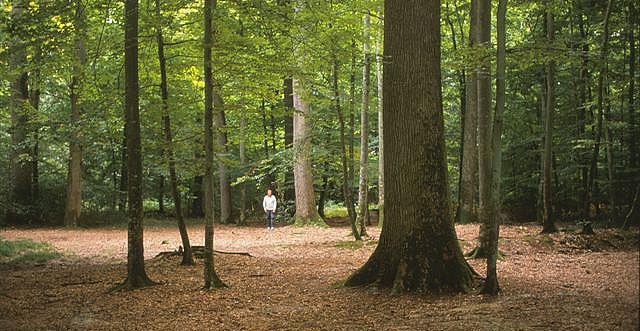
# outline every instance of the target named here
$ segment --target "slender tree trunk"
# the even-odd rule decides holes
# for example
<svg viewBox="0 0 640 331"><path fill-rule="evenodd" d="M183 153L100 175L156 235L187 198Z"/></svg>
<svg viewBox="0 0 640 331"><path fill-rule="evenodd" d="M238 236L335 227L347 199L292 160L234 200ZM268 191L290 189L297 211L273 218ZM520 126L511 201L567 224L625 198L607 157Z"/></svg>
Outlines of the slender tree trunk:
<svg viewBox="0 0 640 331"><path fill-rule="evenodd" d="M615 196L616 192L616 180L614 162L612 129L610 122L612 121L611 116L611 108L610 103L607 99L604 109L604 127L605 139L607 143L606 147L608 179L609 213L610 222L615 224L618 220L616 202ZM605 89L608 95L608 85Z"/></svg>
<svg viewBox="0 0 640 331"><path fill-rule="evenodd" d="M365 265L349 277L345 284L349 286L360 286L374 283L382 287L391 287L395 293L404 291L427 292L468 292L472 285L472 274L462 255L450 217L441 87L440 48L440 1L420 1L386 0L385 5L385 38L384 53L389 62L385 64L384 93L385 150L394 152L387 155L385 162L386 178L386 216L378 246Z"/></svg>
<svg viewBox="0 0 640 331"><path fill-rule="evenodd" d="M597 166L600 150L600 146L603 127L603 115L604 93L604 89L607 73L607 67L606 62L608 49L609 33L609 22L612 0L608 0L603 27L602 42L600 58L600 71L598 79L598 88L595 139L593 150L591 158L589 176L587 196L587 210L593 200L595 188L595 180L597 176ZM589 234L593 233L592 222L584 222L583 233Z"/></svg>
<svg viewBox="0 0 640 331"><path fill-rule="evenodd" d="M127 278L119 288L126 289L138 288L155 284L146 274L144 263L143 218L144 213L142 195L142 163L139 106L138 54L138 0L125 0L125 61L124 65L125 77L125 102L127 130L126 134L128 181L128 249Z"/></svg>
<svg viewBox="0 0 640 331"><path fill-rule="evenodd" d="M213 23L212 17L217 5L217 0L204 0L204 38L203 42L204 62L205 103L204 114L204 147L205 151L204 168L204 197L205 231L204 270L204 289L210 289L222 287L226 287L215 271L214 260L214 192L214 176L213 172L214 162L213 122L214 118L213 110L214 104L214 87L212 71L212 63L211 59L213 42Z"/></svg>
<svg viewBox="0 0 640 331"><path fill-rule="evenodd" d="M553 142L553 122L556 103L555 98L555 88L556 82L555 75L556 65L554 60L550 59L547 64L546 73L546 98L544 120L544 141L543 164L543 233L551 233L557 231L552 208L552 194ZM554 17L552 11L551 5L549 2L546 15L547 41L551 47L555 41L555 32Z"/></svg>
<svg viewBox="0 0 640 331"><path fill-rule="evenodd" d="M41 207L39 183L39 160L40 124L35 121L35 123L29 125L29 131L31 131L32 139L31 163L32 179L32 200L33 208L32 219L35 221L41 221ZM39 109L41 90L41 80L42 80L40 67L42 64L42 46L39 42L36 47L32 62L35 63L35 67L30 74L30 81L28 84L30 87L29 97L32 110L36 115Z"/></svg>
<svg viewBox="0 0 640 331"><path fill-rule="evenodd" d="M345 121L343 112L341 106L338 82L339 78L339 66L335 52L333 53L332 73L332 84L335 110L338 116L340 132L340 139L343 183L342 181L342 189L345 205L347 209L352 234L355 240L361 240L361 237L356 225L356 213L349 183L351 180L348 169L348 157L346 149L345 128Z"/></svg>
<svg viewBox="0 0 640 331"><path fill-rule="evenodd" d="M120 173L119 188L120 198L118 206L118 210L121 212L125 212L128 199L127 194L128 181L127 154L127 140L128 124L125 122L123 126L123 136L121 148L121 160Z"/></svg>
<svg viewBox="0 0 640 331"><path fill-rule="evenodd" d="M164 195L165 197L165 177L164 175L160 175L158 179L158 214L162 216L165 216ZM161 154L165 154L164 150Z"/></svg>
<svg viewBox="0 0 640 331"><path fill-rule="evenodd" d="M240 131L239 152L240 166L243 171L247 170L246 153L246 106L243 96L241 100L240 119ZM247 194L246 183L240 183L240 214L239 218L238 225L246 225L246 198Z"/></svg>
<svg viewBox="0 0 640 331"><path fill-rule="evenodd" d="M492 180L491 122L491 70L490 61L485 60L476 68L477 74L477 93L478 149L479 204L478 213L480 223L479 240L479 245L475 257L489 257L490 253L489 248L491 244L491 230L493 215L493 207L491 190ZM477 15L478 27L476 37L477 43L481 46L486 47L490 47L491 39L491 5L490 0L478 0L477 5Z"/></svg>
<svg viewBox="0 0 640 331"><path fill-rule="evenodd" d="M456 221L459 223L468 223L476 220L476 212L475 205L478 183L477 179L478 165L477 134L477 74L476 70L471 70L465 82L466 97L463 128L462 161L462 166L460 172L460 187L458 208ZM476 8L477 6L477 0L471 0L469 42L470 47L476 46L476 31L478 28Z"/></svg>
<svg viewBox="0 0 640 331"><path fill-rule="evenodd" d="M582 14L579 15L579 27L581 39L581 44L582 57L579 81L579 98L580 104L577 115L578 117L578 139L587 139L585 127L586 123L586 108L591 106L587 106L587 87L589 83L589 65L588 61L589 45L587 38ZM589 188L589 168L585 163L587 158L584 152L582 153L580 159L582 165L581 172L582 185L583 187L579 209L579 213L583 221L589 218L589 204L588 200Z"/></svg>
<svg viewBox="0 0 640 331"><path fill-rule="evenodd" d="M629 78L628 105L627 104L629 119L628 117L629 127L628 133L629 151L629 164L631 168L636 169L638 168L638 146L637 142L638 130L636 120L637 116L635 110L635 90L636 74L635 74L637 55L636 50L636 44L634 30L638 24L637 23L637 17L638 13L636 5L633 1L629 1L629 9L628 36L630 52L629 59Z"/></svg>
<svg viewBox="0 0 640 331"><path fill-rule="evenodd" d="M213 97L213 103L215 115L215 121L214 125L215 129L217 145L215 148L216 152L216 156L218 163L218 168L220 192L220 224L227 224L230 222L231 212L231 188L230 184L227 164L225 162L226 156L228 151L227 144L226 121L224 107L224 103L218 87L214 80Z"/></svg>
<svg viewBox="0 0 640 331"><path fill-rule="evenodd" d="M462 188L462 174L464 158L465 123L466 105L466 85L465 81L466 73L464 69L458 70L459 95L460 105L460 117L461 137L460 141L459 166L457 204L457 208L455 218L458 221L460 217L459 213L461 210L461 191L466 188ZM450 29L452 44L454 52L458 52L458 47L457 36L455 26L451 17L451 11L449 8L449 3L447 0L446 5L447 10L446 21ZM463 35L459 38L463 39Z"/></svg>
<svg viewBox="0 0 640 331"><path fill-rule="evenodd" d="M293 83L293 95L295 112L293 116L293 131L294 139L293 143L294 155L294 178L296 202L296 212L294 218L295 224L299 226L310 225L326 225L317 213L313 183L311 159L311 143L309 135L308 121L311 114L310 104L304 98L304 88L301 81L294 78Z"/></svg>
<svg viewBox="0 0 640 331"><path fill-rule="evenodd" d="M353 181L355 174L355 151L354 147L355 135L355 114L356 92L356 41L352 37L351 48L351 57L350 80L350 91L349 114L349 129L347 138L349 142L349 178ZM352 190L353 183L349 181L349 189Z"/></svg>
<svg viewBox="0 0 640 331"><path fill-rule="evenodd" d="M284 81L284 91L283 102L285 110L284 127L284 136L285 148L291 148L293 144L293 80L287 77ZM284 201L295 201L295 192L293 184L293 174L292 169L287 169L284 176Z"/></svg>
<svg viewBox="0 0 640 331"><path fill-rule="evenodd" d="M506 44L506 20L507 0L499 0L497 12L497 45L496 68L496 105L491 138L492 162L491 203L491 213L492 217L488 228L489 236L489 244L487 248L487 277L482 292L492 295L496 295L500 291L497 275L497 264L499 231L500 217L499 218L501 203L500 192L502 157L501 145L502 125L503 116L505 105L505 100L506 56L505 52Z"/></svg>
<svg viewBox="0 0 640 331"><path fill-rule="evenodd" d="M367 236L366 225L369 219L368 200L368 145L369 127L368 122L369 102L370 80L369 36L370 24L370 16L368 12L364 17L364 22L363 26L364 30L363 53L364 57L363 66L362 101L360 128L361 139L360 140L360 158L359 175L358 212L356 222L358 225L361 236Z"/></svg>
<svg viewBox="0 0 640 331"><path fill-rule="evenodd" d="M31 155L31 148L28 143L29 90L28 85L28 75L25 67L27 63L26 44L17 31L11 38L9 48L10 64L12 71L10 108L11 106L11 137L12 151L10 159L11 201L18 206L32 208L33 178L32 165L30 160L24 160L23 155ZM26 4L19 0L14 0L12 4L11 15L12 24L18 28L22 26L22 22ZM19 224L31 223L32 218L29 212L19 211L12 207L7 216L9 222Z"/></svg>
<svg viewBox="0 0 640 331"><path fill-rule="evenodd" d="M70 153L67 183L67 195L66 200L64 222L66 227L76 227L80 218L82 202L81 186L82 158L82 144L79 132L79 126L83 112L82 107L82 95L83 73L87 58L85 46L86 32L86 14L84 4L79 0L75 0L75 11L74 26L75 30L74 43L73 76L71 80L70 90L71 116L72 130L70 142Z"/></svg>
<svg viewBox="0 0 640 331"><path fill-rule="evenodd" d="M382 36L383 33L382 20L379 21L381 26L378 30L376 38L376 70L378 99L378 150L378 158L379 156L378 165L378 226L382 227L384 220L384 131L383 108L383 75Z"/></svg>
<svg viewBox="0 0 640 331"><path fill-rule="evenodd" d="M177 222L183 248L183 252L181 265L195 265L187 229L183 216L181 195L178 186L178 178L176 168L176 163L173 146L173 137L169 107L169 99L168 82L166 66L166 60L164 52L164 39L162 27L161 4L161 0L155 0L156 28L156 37L160 70L161 81L160 85L162 101L162 113L164 137L164 149L169 171L171 192L174 203Z"/></svg>

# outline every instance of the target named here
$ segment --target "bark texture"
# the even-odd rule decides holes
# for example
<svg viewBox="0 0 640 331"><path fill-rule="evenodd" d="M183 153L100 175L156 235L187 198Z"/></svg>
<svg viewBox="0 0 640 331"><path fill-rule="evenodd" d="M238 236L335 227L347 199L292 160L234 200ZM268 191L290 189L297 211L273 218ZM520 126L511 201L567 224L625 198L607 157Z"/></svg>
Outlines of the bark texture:
<svg viewBox="0 0 640 331"><path fill-rule="evenodd" d="M349 277L346 282L347 287L374 284L383 287L391 287L397 292L407 291L424 292L467 292L472 286L472 274L462 255L450 217L444 137L444 125L442 105L440 59L440 1L415 1L391 0L385 2L385 35L384 56L389 62L385 63L384 92L385 149L394 151L385 158L386 186L386 216L378 246L365 265Z"/></svg>
<svg viewBox="0 0 640 331"><path fill-rule="evenodd" d="M204 0L204 41L203 45L204 61L205 102L204 115L204 137L203 137L205 153L204 164L204 198L205 232L204 267L204 289L210 289L217 288L226 286L216 273L214 263L214 208L213 204L214 200L214 182L213 173L214 161L213 124L214 118L213 109L214 89L211 57L213 41L213 30L212 17L217 4L217 0Z"/></svg>
<svg viewBox="0 0 640 331"><path fill-rule="evenodd" d="M87 58L85 45L86 35L86 19L85 8L82 1L76 0L75 5L74 30L75 28L74 45L73 74L71 80L70 91L71 121L73 130L71 133L67 182L67 193L66 198L64 222L66 227L77 227L81 213L82 199L81 181L82 165L82 147L81 138L79 132L79 126L82 114L82 99L81 95L83 80L83 73Z"/></svg>
<svg viewBox="0 0 640 331"><path fill-rule="evenodd" d="M370 16L367 12L364 17L364 21L363 28L364 32L363 51L364 56L363 65L362 94L362 105L360 117L360 149L359 172L358 207L358 212L356 222L361 236L367 236L366 226L369 219L368 200L368 162L369 122L368 115L370 102L369 98L370 86L370 67L369 44Z"/></svg>
<svg viewBox="0 0 640 331"><path fill-rule="evenodd" d="M378 165L378 226L381 227L384 222L384 193L385 195L384 186L384 130L383 107L383 75L382 36L382 27L376 37L376 76L377 80L378 102L377 106L378 108Z"/></svg>
<svg viewBox="0 0 640 331"><path fill-rule="evenodd" d="M295 224L299 226L310 225L326 225L317 212L313 183L311 159L310 155L311 151L311 144L308 129L308 123L311 112L310 105L304 98L304 89L302 83L299 79L293 79L293 98L295 111L293 115L293 138L294 160L294 178L296 209L294 220Z"/></svg>
<svg viewBox="0 0 640 331"><path fill-rule="evenodd" d="M168 82L166 66L166 60L164 52L164 39L162 27L161 4L161 0L155 0L156 26L156 36L158 56L160 67L160 73L161 79L160 86L162 102L162 113L164 137L164 150L170 177L170 184L171 192L174 203L176 218L183 248L181 265L195 265L186 225L184 221L181 195L178 186L178 178L176 169L176 165L173 147L173 135L171 125L171 119L169 105L169 99Z"/></svg>
<svg viewBox="0 0 640 331"><path fill-rule="evenodd" d="M556 66L555 62L552 58L547 64L546 81L546 97L544 121L544 137L543 160L543 233L551 233L557 231L553 214L552 205L552 171L553 165L552 161L553 153L553 130L555 106L555 76ZM546 16L547 32L547 41L551 46L555 40L555 34L554 17L552 12L553 8L548 8Z"/></svg>
<svg viewBox="0 0 640 331"><path fill-rule="evenodd" d="M140 127L139 100L138 59L138 0L125 0L125 62L124 66L125 76L125 110L127 159L128 195L128 249L127 278L121 287L125 289L131 289L155 284L146 274L144 263L143 230L142 170L141 135Z"/></svg>

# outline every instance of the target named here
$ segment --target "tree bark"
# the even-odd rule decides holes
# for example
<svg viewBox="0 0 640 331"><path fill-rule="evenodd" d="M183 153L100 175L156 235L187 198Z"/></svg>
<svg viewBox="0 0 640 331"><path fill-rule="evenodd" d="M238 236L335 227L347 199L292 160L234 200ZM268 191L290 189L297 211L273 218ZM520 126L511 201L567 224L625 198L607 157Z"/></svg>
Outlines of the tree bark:
<svg viewBox="0 0 640 331"><path fill-rule="evenodd" d="M556 65L554 60L550 59L547 64L546 73L546 97L544 121L544 138L543 161L543 233L551 233L557 231L552 208L552 194L553 144L553 136L554 114L556 105L555 94L555 89L556 81L555 77ZM555 27L551 4L547 3L546 21L547 37L547 41L551 48L555 40Z"/></svg>
<svg viewBox="0 0 640 331"><path fill-rule="evenodd" d="M352 38L351 45L351 57L350 80L350 91L349 114L349 121L348 125L349 129L347 138L349 143L349 178L353 181L355 174L355 129L355 114L356 92L356 42L354 38ZM353 183L349 182L349 188L351 192Z"/></svg>
<svg viewBox="0 0 640 331"><path fill-rule="evenodd" d="M12 207L6 216L10 223L21 224L31 223L32 219L29 211L20 211L20 207L31 208L33 195L33 176L31 160L23 156L31 154L31 148L28 143L28 133L29 101L28 75L25 67L27 63L26 44L20 35L20 31L15 31L10 40L9 51L10 56L9 61L12 71L10 108L11 106L11 136L12 152L10 158L11 190L11 202L19 208ZM23 23L25 8L23 1L16 0L12 2L11 19L15 29L19 30Z"/></svg>
<svg viewBox="0 0 640 331"><path fill-rule="evenodd" d="M283 89L284 89L283 102L285 110L284 127L284 136L285 148L291 148L293 144L293 114L294 110L293 105L293 82L292 78L285 78ZM295 201L295 192L293 182L293 174L292 169L289 168L285 173L284 178L284 201Z"/></svg>
<svg viewBox="0 0 640 331"><path fill-rule="evenodd" d="M214 80L213 95L213 103L215 115L215 121L214 125L215 129L217 144L215 148L218 165L219 184L220 194L220 224L226 224L230 222L231 212L231 189L228 172L228 168L225 162L226 156L228 151L227 144L226 121L224 107L224 102L220 93L219 89Z"/></svg>
<svg viewBox="0 0 640 331"><path fill-rule="evenodd" d="M156 28L156 38L161 80L160 85L162 104L162 113L164 137L164 149L169 171L171 192L174 203L176 218L183 248L181 265L195 265L186 225L183 216L181 195L178 186L178 182L173 144L173 135L171 125L171 120L169 106L169 99L168 82L166 66L166 60L164 52L164 39L162 27L161 4L161 0L155 0Z"/></svg>
<svg viewBox="0 0 640 331"><path fill-rule="evenodd" d="M505 86L506 56L505 52L506 44L506 20L507 0L499 0L497 11L497 35L496 74L496 105L493 125L491 137L492 164L491 201L491 213L492 217L488 228L489 236L489 242L487 258L487 277L482 292L491 295L496 295L500 290L497 274L498 243L500 219L499 215L501 204L500 196L501 182L502 155L501 146L502 122L505 105Z"/></svg>
<svg viewBox="0 0 640 331"><path fill-rule="evenodd" d="M377 105L378 109L378 186L378 227L381 227L384 222L384 147L384 130L383 107L383 74L382 37L383 29L382 25L378 30L376 38L376 75L377 79L378 103ZM383 20L379 20L381 25Z"/></svg>
<svg viewBox="0 0 640 331"><path fill-rule="evenodd" d="M636 54L636 44L634 30L638 24L637 23L637 8L633 1L629 1L628 36L630 52L629 57L629 77L628 106L627 104L629 119L628 117L629 127L628 133L629 151L629 163L630 167L636 169L638 166L638 146L637 142L638 130L636 120L637 116L635 110L635 88L636 74L635 74L637 55Z"/></svg>
<svg viewBox="0 0 640 331"><path fill-rule="evenodd" d="M294 217L295 224L299 226L310 225L327 225L320 217L316 209L315 192L314 193L311 159L311 144L308 129L308 122L311 115L311 111L309 103L304 98L304 89L303 84L299 79L293 78L293 98L295 111L293 115L293 134L294 164L294 181L296 201L296 211Z"/></svg>
<svg viewBox="0 0 640 331"><path fill-rule="evenodd" d="M345 206L346 206L351 227L351 232L355 240L362 240L356 224L356 213L353 201L353 197L350 188L349 184L351 180L348 169L348 157L346 149L345 126L345 121L343 112L341 106L338 82L339 78L339 65L337 60L337 56L334 50L332 68L332 84L335 109L338 116L340 133L341 158L342 164L342 175L343 179L342 184L342 189Z"/></svg>
<svg viewBox="0 0 640 331"><path fill-rule="evenodd" d="M127 278L119 288L126 289L138 288L155 284L146 274L144 263L143 228L142 173L142 161L139 104L138 55L138 0L125 0L125 61L124 65L125 77L125 86L126 132L128 183L128 245Z"/></svg>
<svg viewBox="0 0 640 331"><path fill-rule="evenodd" d="M478 183L477 179L478 163L477 136L477 72L472 69L465 81L466 96L464 121L463 128L463 139L462 166L460 172L460 184L459 201L456 221L459 223L468 223L476 220L476 210L475 205ZM469 42L470 47L476 46L476 32L478 28L476 8L477 6L477 0L471 0Z"/></svg>
<svg viewBox="0 0 640 331"><path fill-rule="evenodd" d="M487 58L476 68L477 74L477 108L478 140L478 165L479 201L478 216L480 223L479 240L479 245L474 257L489 257L491 253L489 251L491 243L491 231L493 215L493 209L491 187L492 183L491 116L491 99L492 95L491 88L491 69L490 62ZM491 5L490 0L478 0L477 5L477 17L478 27L476 35L476 40L479 45L483 47L490 47L491 39Z"/></svg>
<svg viewBox="0 0 640 331"><path fill-rule="evenodd" d="M364 17L363 32L364 30L363 53L364 58L363 63L362 98L362 102L360 124L360 150L359 171L358 212L356 221L361 235L367 237L366 226L369 219L368 200L368 146L369 126L368 122L370 81L370 68L369 45L370 15L368 12Z"/></svg>
<svg viewBox="0 0 640 331"><path fill-rule="evenodd" d="M468 292L472 285L472 274L462 255L450 217L441 87L440 48L440 1L407 2L402 0L386 0L385 5L385 35L384 56L390 61L385 65L384 92L385 149L395 151L385 159L386 181L386 217L378 246L365 265L349 277L345 284L351 286L374 284L383 287L392 287L394 292L410 291L419 292Z"/></svg>
<svg viewBox="0 0 640 331"><path fill-rule="evenodd" d="M212 71L212 63L211 59L213 42L213 21L212 17L217 4L217 0L204 0L204 38L203 42L204 64L205 102L204 115L204 147L205 151L204 168L204 198L205 232L204 269L204 289L212 289L226 286L216 273L214 263L214 209L214 180L213 176L214 158L213 128L214 87Z"/></svg>
<svg viewBox="0 0 640 331"><path fill-rule="evenodd" d="M239 152L240 166L243 171L247 170L246 153L246 107L244 99L244 96L243 96L240 103L241 107L240 112L240 131ZM245 183L240 183L240 214L238 222L238 225L246 225L246 201L247 191Z"/></svg>
<svg viewBox="0 0 640 331"><path fill-rule="evenodd" d="M83 111L82 106L82 86L84 78L83 72L87 59L85 44L86 36L86 14L84 4L79 0L75 0L75 6L74 29L75 27L74 44L73 74L70 89L71 117L72 129L70 143L70 153L67 183L67 195L66 200L64 222L66 227L77 227L81 213L82 201L82 179L81 175L82 171L82 145L81 138L79 134L79 127Z"/></svg>

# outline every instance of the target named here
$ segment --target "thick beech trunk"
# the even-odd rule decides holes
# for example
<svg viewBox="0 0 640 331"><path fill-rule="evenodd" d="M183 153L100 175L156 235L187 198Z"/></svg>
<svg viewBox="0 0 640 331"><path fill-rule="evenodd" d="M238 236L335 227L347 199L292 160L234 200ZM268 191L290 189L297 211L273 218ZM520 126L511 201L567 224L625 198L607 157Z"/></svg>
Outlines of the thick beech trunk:
<svg viewBox="0 0 640 331"><path fill-rule="evenodd" d="M309 135L308 121L311 114L310 104L304 98L304 88L301 81L294 78L293 83L293 95L295 111L293 115L293 138L294 160L294 178L296 209L294 218L295 224L299 226L310 225L326 225L324 221L319 217L316 207L315 194L313 184L311 157L311 143Z"/></svg>
<svg viewBox="0 0 640 331"><path fill-rule="evenodd" d="M384 92L385 149L395 151L385 158L386 184L386 216L378 246L365 265L349 277L346 282L347 287L374 284L383 287L392 287L395 292L409 291L422 292L466 292L472 287L472 274L462 255L450 217L441 87L440 52L440 1L407 2L402 0L387 0L385 4L385 36L384 55L389 61L385 63Z"/></svg>
<svg viewBox="0 0 640 331"><path fill-rule="evenodd" d="M213 26L212 17L216 7L217 0L204 0L204 36L203 40L204 66L205 99L204 118L203 122L204 128L204 147L205 151L204 166L204 198L205 232L204 267L204 289L210 289L222 287L226 287L215 271L214 260L214 192L214 176L213 172L214 162L213 122L214 120L213 108L214 96L214 86L213 81L211 56L213 43Z"/></svg>
<svg viewBox="0 0 640 331"><path fill-rule="evenodd" d="M183 216L181 195L178 186L178 180L175 157L173 147L173 137L171 125L171 120L169 108L169 101L168 82L166 66L166 60L164 52L164 39L162 27L161 4L161 0L155 0L156 28L156 36L158 56L160 67L160 71L161 81L160 85L162 101L162 113L164 137L164 149L169 171L171 192L174 203L176 218L183 248L182 259L181 265L195 265L186 225Z"/></svg>

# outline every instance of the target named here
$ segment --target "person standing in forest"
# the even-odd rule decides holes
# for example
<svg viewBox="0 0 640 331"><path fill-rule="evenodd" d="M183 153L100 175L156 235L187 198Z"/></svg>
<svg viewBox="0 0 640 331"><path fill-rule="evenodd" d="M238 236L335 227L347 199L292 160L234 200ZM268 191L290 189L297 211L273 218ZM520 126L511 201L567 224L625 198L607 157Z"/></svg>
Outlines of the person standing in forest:
<svg viewBox="0 0 640 331"><path fill-rule="evenodd" d="M266 215L267 222L267 226L268 230L273 230L273 220L275 216L277 206L277 202L275 197L272 193L272 189L267 189L267 195L263 199L263 208Z"/></svg>

